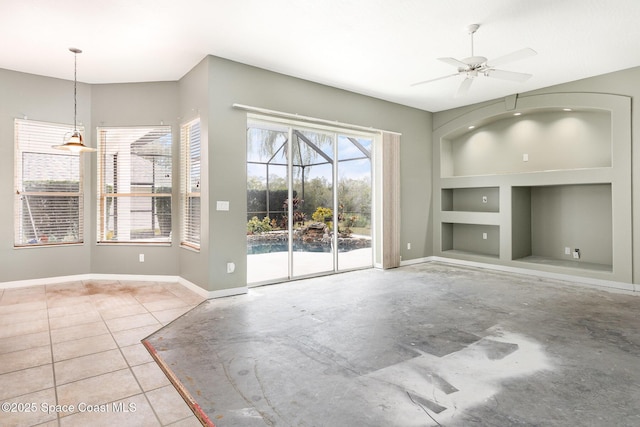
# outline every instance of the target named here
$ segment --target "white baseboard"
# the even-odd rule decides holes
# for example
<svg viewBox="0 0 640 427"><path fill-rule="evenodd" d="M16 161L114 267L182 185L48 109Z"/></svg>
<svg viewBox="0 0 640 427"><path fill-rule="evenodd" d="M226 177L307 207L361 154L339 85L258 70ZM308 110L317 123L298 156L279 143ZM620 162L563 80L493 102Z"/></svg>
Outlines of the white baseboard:
<svg viewBox="0 0 640 427"><path fill-rule="evenodd" d="M425 259L429 261L434 261L451 264L482 268L492 270L552 279L570 282L585 286L599 288L605 288L611 290L618 290L634 292L640 291L640 286L628 283L591 278L583 276L578 276L560 273L556 273L522 268L491 264L436 256L432 256Z"/></svg>
<svg viewBox="0 0 640 427"><path fill-rule="evenodd" d="M187 280L181 277L178 277L177 280L180 284L201 296L207 299L220 298L237 295L248 294L248 287L246 286L212 291L208 291Z"/></svg>
<svg viewBox="0 0 640 427"><path fill-rule="evenodd" d="M34 286L55 284L86 280L91 280L93 275L89 274L81 274L83 275L60 276L47 278L33 279L13 281L4 282L0 282L0 289L5 289L18 288L30 286Z"/></svg>
<svg viewBox="0 0 640 427"><path fill-rule="evenodd" d="M164 275L144 275L122 274L90 274L89 280L109 280L138 281L145 282L149 281L168 282L174 282L178 281L179 277L178 276Z"/></svg>
<svg viewBox="0 0 640 427"><path fill-rule="evenodd" d="M114 280L145 281L176 282L206 299L218 298L246 294L249 288L245 286L227 289L208 291L179 276L155 275L98 274L84 274L80 275L65 276L4 282L0 282L0 289L7 289L43 285L64 283L87 280ZM498 271L527 275L571 282L585 286L619 290L640 293L640 285L579 276L514 267L441 257L435 256L402 261L400 267L435 261L450 264L481 268Z"/></svg>
<svg viewBox="0 0 640 427"><path fill-rule="evenodd" d="M420 258L403 261L400 262L400 266L404 266L422 263L426 262L431 261L433 257L423 257L425 258Z"/></svg>
<svg viewBox="0 0 640 427"><path fill-rule="evenodd" d="M208 294L209 294L209 292L195 284L179 276L176 279L178 283L204 298L210 298Z"/></svg>
<svg viewBox="0 0 640 427"><path fill-rule="evenodd" d="M208 299L228 297L230 296L246 294L248 293L248 288L248 286L240 287L220 290L214 291L208 291Z"/></svg>
<svg viewBox="0 0 640 427"><path fill-rule="evenodd" d="M248 293L248 286L211 291L208 291L185 279L179 276L159 275L139 275L117 274L81 274L83 275L62 276L47 278L33 279L5 282L0 282L0 289L21 288L23 287L67 283L76 281L99 280L113 280L166 282L176 282L206 299L219 298Z"/></svg>

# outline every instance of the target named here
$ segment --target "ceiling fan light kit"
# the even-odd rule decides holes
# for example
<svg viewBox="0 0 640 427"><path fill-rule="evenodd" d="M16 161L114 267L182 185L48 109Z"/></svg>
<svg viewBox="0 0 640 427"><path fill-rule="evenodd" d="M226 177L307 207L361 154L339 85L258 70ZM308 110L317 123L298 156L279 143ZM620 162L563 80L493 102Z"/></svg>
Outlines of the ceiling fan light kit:
<svg viewBox="0 0 640 427"><path fill-rule="evenodd" d="M477 24L471 24L466 28L470 36L471 42L471 55L460 60L452 57L437 58L441 61L457 68L457 72L455 73L433 79L417 82L410 86L415 86L429 83L455 76L461 76L465 78L461 83L455 97L460 97L465 96L468 92L472 82L476 77L480 76L518 82L524 82L533 76L530 74L496 69L495 66L509 63L524 59L538 54L532 48L525 48L508 54L492 60L490 60L483 56L475 55L474 48L474 35L480 26Z"/></svg>

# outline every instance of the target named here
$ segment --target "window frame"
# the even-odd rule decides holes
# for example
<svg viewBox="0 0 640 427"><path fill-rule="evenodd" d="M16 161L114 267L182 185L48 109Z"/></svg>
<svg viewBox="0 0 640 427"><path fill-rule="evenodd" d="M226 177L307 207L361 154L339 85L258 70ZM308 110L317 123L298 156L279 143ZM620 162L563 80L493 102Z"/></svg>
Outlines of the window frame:
<svg viewBox="0 0 640 427"><path fill-rule="evenodd" d="M74 128L72 124L56 123L15 118L14 124L14 232L13 247L17 249L39 247L54 247L84 244L84 159L81 154L56 150L52 146L61 144L67 136L73 132ZM56 199L69 198L77 198L77 239L71 240L59 239L51 240L51 236L38 229L33 218L33 211L31 205L27 202L27 208L34 235L33 239L25 241L24 232L24 209L22 201L29 196L42 198L47 197ZM25 191L25 182L38 180L34 177L29 180L25 180L25 157L27 153L49 156L62 156L72 158L77 158L78 169L77 173L78 187L76 191ZM67 207L63 207L54 220L68 221L76 219L76 215L65 215ZM71 181L67 173L65 177L53 174L42 180L54 181L57 176L62 181ZM81 133L85 130L81 127L77 127ZM42 161L50 166L52 162ZM47 212L51 212L51 208L47 206ZM58 226L52 226L56 231Z"/></svg>
<svg viewBox="0 0 640 427"><path fill-rule="evenodd" d="M180 244L181 247L191 249L196 251L200 250L202 237L201 234L202 212L201 196L202 184L202 150L201 123L200 116L182 125L180 132L180 150L181 155L180 164L181 168L180 175L180 202L181 225ZM197 133L198 137L197 156L194 156L192 141L193 136L192 132L196 124L198 129ZM199 191L193 191L194 161L197 157L197 182L196 187ZM197 210L197 215L194 216L195 211L192 202L196 198L199 202ZM193 218L196 218L197 224L194 224Z"/></svg>
<svg viewBox="0 0 640 427"><path fill-rule="evenodd" d="M173 233L172 229L173 219L171 208L173 201L173 131L170 125L150 125L148 126L99 126L96 131L98 148L97 171L97 207L96 240L98 245L148 245L171 246ZM152 182L135 182L131 174L134 168L132 164L134 158L143 156L131 154L131 146L152 132L167 135L170 142L168 153L163 155L154 153L149 155L168 158L168 165L165 165L169 192L153 192L156 188L155 175ZM154 237L131 238L136 221L133 217L133 213L142 212L133 208L135 203L145 203L144 199L150 199L148 203L151 215L151 229ZM157 227L160 227L155 203L157 198L167 198L169 209L169 231L167 236L156 237ZM116 220L120 226L115 202L120 200L124 201L125 207L123 216L124 239L116 230L115 238L109 238L109 218L113 218L114 228L118 228L115 224ZM111 166L107 167L107 156L112 149L118 150L125 148L123 153L125 160L120 160L121 166L125 168L123 174L119 173L117 157L112 158ZM112 172L113 187L119 186L121 178L124 187L129 187L129 191L110 192L105 190L111 181L104 176L108 171ZM106 135L110 133L115 134L116 138L121 134L140 134L140 139L133 139L129 136L126 141L122 140L107 143ZM133 191L131 187L143 187L151 185L151 192ZM113 213L107 212L110 208L114 209ZM129 170L129 179L125 178ZM117 151L118 157L122 153ZM160 140L162 136L156 139Z"/></svg>

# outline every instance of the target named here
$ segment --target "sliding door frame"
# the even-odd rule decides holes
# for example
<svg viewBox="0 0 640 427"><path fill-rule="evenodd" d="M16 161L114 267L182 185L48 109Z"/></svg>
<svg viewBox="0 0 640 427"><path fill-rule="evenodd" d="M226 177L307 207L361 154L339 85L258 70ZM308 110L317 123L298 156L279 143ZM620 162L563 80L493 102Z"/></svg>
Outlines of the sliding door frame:
<svg viewBox="0 0 640 427"><path fill-rule="evenodd" d="M247 125L248 129L253 124L263 124L288 127L287 150L287 192L289 200L293 200L294 187L293 180L293 136L295 130L317 132L331 135L333 143L332 151L333 155L332 168L332 200L336 232L332 233L332 245L333 267L331 271L322 272L305 275L294 275L294 254L293 250L294 214L294 208L293 203L288 203L287 209L288 237L288 269L288 278L282 280L277 279L272 282L260 282L247 284L250 286L254 286L309 277L327 275L347 271L340 268L337 222L339 204L338 195L338 180L339 176L338 163L338 141L340 136L368 138L372 140L372 144L370 156L371 190L371 246L372 252L370 264L357 269L369 268L382 266L381 254L384 252L381 245L383 233L382 222L382 204L380 200L382 193L382 151L383 132L373 129L369 132L352 128L313 123L285 118L247 112Z"/></svg>

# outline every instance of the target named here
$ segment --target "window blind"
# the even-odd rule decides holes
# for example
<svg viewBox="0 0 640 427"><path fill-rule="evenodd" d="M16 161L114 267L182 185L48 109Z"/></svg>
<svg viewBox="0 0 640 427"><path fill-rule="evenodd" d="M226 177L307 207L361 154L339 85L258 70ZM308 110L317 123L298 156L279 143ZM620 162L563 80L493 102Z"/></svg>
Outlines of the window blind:
<svg viewBox="0 0 640 427"><path fill-rule="evenodd" d="M181 245L196 249L200 249L201 219L201 200L200 196L201 188L201 145L200 120L197 119L184 125L181 129L181 211L182 224Z"/></svg>
<svg viewBox="0 0 640 427"><path fill-rule="evenodd" d="M113 243L166 243L171 242L172 220L171 210L172 178L172 135L170 126L157 126L153 127L101 127L97 128L99 154L98 167L98 241Z"/></svg>
<svg viewBox="0 0 640 427"><path fill-rule="evenodd" d="M29 246L83 243L83 215L82 160L78 153L64 152L51 147L60 144L75 129L70 125L49 123L16 119L14 123L15 151L15 174L14 179L15 189L14 212L14 247Z"/></svg>

